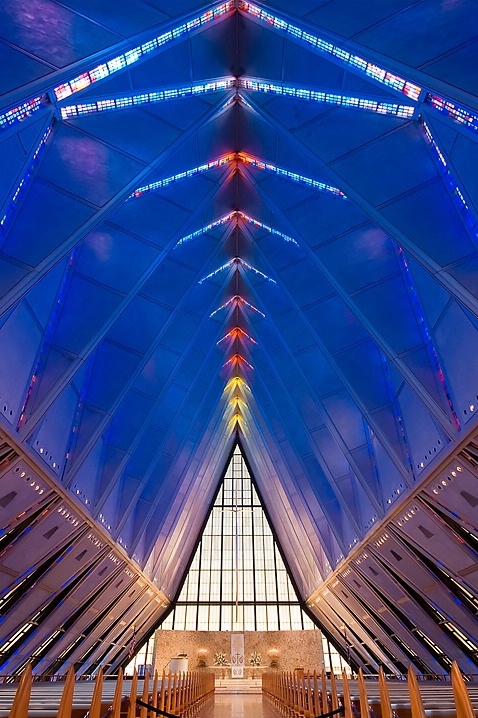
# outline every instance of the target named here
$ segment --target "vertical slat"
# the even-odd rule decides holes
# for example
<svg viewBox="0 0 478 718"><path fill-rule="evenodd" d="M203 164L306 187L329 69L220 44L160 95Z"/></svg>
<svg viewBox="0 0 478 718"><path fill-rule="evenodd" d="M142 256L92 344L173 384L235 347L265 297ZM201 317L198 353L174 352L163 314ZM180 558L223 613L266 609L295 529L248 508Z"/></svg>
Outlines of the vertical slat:
<svg viewBox="0 0 478 718"><path fill-rule="evenodd" d="M360 714L361 718L369 718L369 708L368 699L364 677L363 672L361 668L359 668L358 677L358 683L360 706Z"/></svg>
<svg viewBox="0 0 478 718"><path fill-rule="evenodd" d="M159 700L159 703L158 708L163 711L165 710L166 700L166 676L164 668L162 672L161 685Z"/></svg>
<svg viewBox="0 0 478 718"><path fill-rule="evenodd" d="M167 681L166 707L165 711L169 713L171 713L172 691L172 675L171 671L168 672Z"/></svg>
<svg viewBox="0 0 478 718"><path fill-rule="evenodd" d="M175 709L174 713L179 716L181 703L182 687L182 680L183 672L178 671L176 679L175 690L175 698L176 702Z"/></svg>
<svg viewBox="0 0 478 718"><path fill-rule="evenodd" d="M312 718L311 705L312 690L311 679L311 675L308 671L305 678L305 707L304 705L305 710L305 714L306 718Z"/></svg>
<svg viewBox="0 0 478 718"><path fill-rule="evenodd" d="M293 699L293 709L296 714L300 713L299 712L300 701L299 686L299 678L297 672L294 672L293 677L293 684L294 688Z"/></svg>
<svg viewBox="0 0 478 718"><path fill-rule="evenodd" d="M189 708L192 710L196 701L196 685L200 678L198 670L191 674L191 684L189 688Z"/></svg>
<svg viewBox="0 0 478 718"><path fill-rule="evenodd" d="M174 715L176 715L177 695L177 681L178 677L176 672L172 674L171 695L171 707L170 712Z"/></svg>
<svg viewBox="0 0 478 718"><path fill-rule="evenodd" d="M313 677L313 700L312 707L313 716L317 716L321 714L320 698L319 693L319 687L318 683L317 674L314 670Z"/></svg>
<svg viewBox="0 0 478 718"><path fill-rule="evenodd" d="M187 689L186 698L186 708L188 711L191 706L193 701L192 694L192 690L194 675L194 673L190 672L188 672L187 686L186 691Z"/></svg>
<svg viewBox="0 0 478 718"><path fill-rule="evenodd" d="M116 682L115 691L112 708L112 714L111 718L120 718L122 697L123 683L123 670L124 669L120 668Z"/></svg>
<svg viewBox="0 0 478 718"><path fill-rule="evenodd" d="M136 668L134 671L131 687L129 704L127 718L135 718L136 712L136 708L137 686L138 678Z"/></svg>
<svg viewBox="0 0 478 718"><path fill-rule="evenodd" d="M190 673L186 671L183 675L183 683L182 696L181 709L181 713L184 713L187 708L188 702L188 691L189 679Z"/></svg>
<svg viewBox="0 0 478 718"><path fill-rule="evenodd" d="M352 712L350 692L347 674L344 668L342 672L343 688L343 701L345 713L345 718L352 718Z"/></svg>
<svg viewBox="0 0 478 718"><path fill-rule="evenodd" d="M159 677L158 672L159 671L155 670L153 685L152 693L151 704L153 708L158 708L158 691ZM156 715L153 710L149 712L151 718L154 718Z"/></svg>
<svg viewBox="0 0 478 718"><path fill-rule="evenodd" d="M297 674L297 712L302 716L304 715L305 687L305 674L302 672Z"/></svg>
<svg viewBox="0 0 478 718"><path fill-rule="evenodd" d="M179 672L178 677L177 697L176 710L176 714L179 715L181 714L183 708L184 688L184 682L185 672Z"/></svg>
<svg viewBox="0 0 478 718"><path fill-rule="evenodd" d="M456 718L474 718L474 714L470 699L462 676L457 663L454 661L452 665L451 674L451 679L455 702L456 714Z"/></svg>
<svg viewBox="0 0 478 718"><path fill-rule="evenodd" d="M142 702L148 703L149 695L149 674L148 670L145 670L144 681L143 685ZM148 708L141 706L140 709L140 718L147 718L148 712Z"/></svg>
<svg viewBox="0 0 478 718"><path fill-rule="evenodd" d="M326 671L323 667L321 677L321 693L322 713L326 713L329 712L329 707L327 690L326 675Z"/></svg>
<svg viewBox="0 0 478 718"><path fill-rule="evenodd" d="M339 704L337 691L335 675L333 671L331 671L331 694L332 710L335 710L339 708Z"/></svg>
<svg viewBox="0 0 478 718"><path fill-rule="evenodd" d="M391 706L387 683L386 682L386 678L382 667L380 667L379 672L379 686L380 696L381 714L382 718L393 718L393 712Z"/></svg>
<svg viewBox="0 0 478 718"><path fill-rule="evenodd" d="M89 712L89 718L100 718L101 710L102 697L103 685L103 671L101 667L96 676L94 689L92 698L91 705Z"/></svg>
<svg viewBox="0 0 478 718"><path fill-rule="evenodd" d="M296 713L297 701L296 697L297 693L297 685L296 674L292 671L290 676L291 684L291 709L293 713Z"/></svg>
<svg viewBox="0 0 478 718"><path fill-rule="evenodd" d="M22 676L17 689L11 709L9 714L9 718L26 718L28 714L28 710L30 698L32 682L32 667L31 663L28 663Z"/></svg>
<svg viewBox="0 0 478 718"><path fill-rule="evenodd" d="M71 718L74 690L75 678L75 674L73 666L71 666L67 674L57 718Z"/></svg>
<svg viewBox="0 0 478 718"><path fill-rule="evenodd" d="M410 705L412 718L425 718L425 713L422 701L416 676L412 667L410 666L408 670L408 687L410 698Z"/></svg>
<svg viewBox="0 0 478 718"><path fill-rule="evenodd" d="M309 718L308 713L308 673L304 672L302 676L302 714L305 718Z"/></svg>
<svg viewBox="0 0 478 718"><path fill-rule="evenodd" d="M181 715L187 711L188 703L188 699L189 679L190 675L189 671L184 673L183 685L182 698L181 711Z"/></svg>

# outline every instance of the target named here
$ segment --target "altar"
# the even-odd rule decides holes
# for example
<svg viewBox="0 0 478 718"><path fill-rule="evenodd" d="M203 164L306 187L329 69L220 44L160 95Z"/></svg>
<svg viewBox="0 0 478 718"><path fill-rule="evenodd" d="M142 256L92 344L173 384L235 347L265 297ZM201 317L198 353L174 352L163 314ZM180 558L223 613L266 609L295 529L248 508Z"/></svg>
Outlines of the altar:
<svg viewBox="0 0 478 718"><path fill-rule="evenodd" d="M239 679L244 677L244 633L231 633L231 678L235 678Z"/></svg>

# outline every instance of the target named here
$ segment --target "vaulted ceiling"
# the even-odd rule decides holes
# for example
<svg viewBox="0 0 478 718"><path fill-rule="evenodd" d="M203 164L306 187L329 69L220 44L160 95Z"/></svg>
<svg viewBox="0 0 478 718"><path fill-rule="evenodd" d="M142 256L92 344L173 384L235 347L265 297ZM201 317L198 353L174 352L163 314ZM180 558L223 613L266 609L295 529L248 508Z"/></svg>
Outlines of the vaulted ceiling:
<svg viewBox="0 0 478 718"><path fill-rule="evenodd" d="M391 3L307 0L297 8L284 1L259 6L241 0L203 7L190 2L16 0L0 7L2 75L0 125L0 420L5 449L1 488L4 536L25 546L32 542L19 518L25 510L40 539L47 511L41 493L17 505L8 498L24 464L44 482L48 497L90 531L156 600L144 622L144 634L177 591L232 448L239 438L300 593L336 642L343 645L342 625L352 626L356 663L403 665L415 655L416 666L441 672L451 654L471 673L476 665L477 520L478 484L472 441L478 407L478 231L476 3L398 0ZM374 585L349 578L367 559L390 571L390 556L379 556L386 541L405 562ZM3 580L5 596L28 575L7 564ZM401 526L421 511L423 532L409 537ZM418 606L415 613L394 616L390 605L400 601ZM113 643L111 663L124 657L125 636ZM419 603L431 580L442 593ZM410 625L427 623L431 627L412 639ZM432 576L432 567L440 557L446 576ZM3 633L11 637L21 624L14 619ZM463 563L439 556L443 546ZM355 595L339 596L337 581ZM428 533L436 538L419 556ZM23 620L33 620L26 599ZM372 637L380 649L366 653Z"/></svg>

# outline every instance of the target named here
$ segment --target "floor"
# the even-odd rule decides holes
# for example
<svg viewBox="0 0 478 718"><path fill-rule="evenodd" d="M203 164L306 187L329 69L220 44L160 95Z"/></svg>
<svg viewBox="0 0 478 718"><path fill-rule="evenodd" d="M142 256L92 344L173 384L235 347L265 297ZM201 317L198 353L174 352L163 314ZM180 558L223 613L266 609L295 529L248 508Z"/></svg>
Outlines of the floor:
<svg viewBox="0 0 478 718"><path fill-rule="evenodd" d="M254 694L252 693L262 694L262 683L261 679L253 679L249 678L245 679L215 679L215 693L245 693Z"/></svg>
<svg viewBox="0 0 478 718"><path fill-rule="evenodd" d="M279 718L282 714L277 710L272 702L260 694L254 693L216 693L212 699L207 701L195 717L198 718Z"/></svg>

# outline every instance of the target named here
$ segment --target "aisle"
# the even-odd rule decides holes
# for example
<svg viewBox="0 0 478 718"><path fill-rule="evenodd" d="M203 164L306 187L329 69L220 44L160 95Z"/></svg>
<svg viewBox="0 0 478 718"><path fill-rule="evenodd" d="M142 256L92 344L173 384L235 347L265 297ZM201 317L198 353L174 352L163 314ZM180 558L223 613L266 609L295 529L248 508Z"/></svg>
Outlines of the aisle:
<svg viewBox="0 0 478 718"><path fill-rule="evenodd" d="M211 700L208 700L198 713L196 714L196 718L278 718L282 715L276 708L273 703L261 694L253 693L215 693Z"/></svg>

